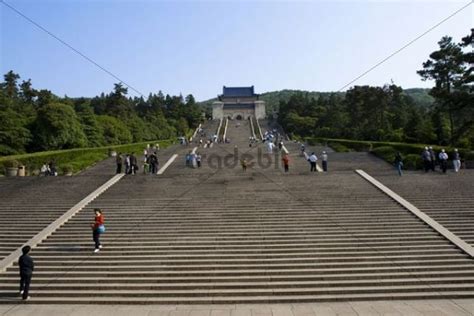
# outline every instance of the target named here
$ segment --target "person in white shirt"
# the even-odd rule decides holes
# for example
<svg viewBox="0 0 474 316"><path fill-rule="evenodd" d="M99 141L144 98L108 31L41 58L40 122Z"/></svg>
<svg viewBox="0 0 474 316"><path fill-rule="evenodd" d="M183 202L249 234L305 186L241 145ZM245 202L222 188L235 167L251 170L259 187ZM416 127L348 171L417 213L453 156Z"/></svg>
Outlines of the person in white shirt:
<svg viewBox="0 0 474 316"><path fill-rule="evenodd" d="M321 156L322 162L323 171L326 172L328 171L328 156L326 152L327 151L323 151Z"/></svg>
<svg viewBox="0 0 474 316"><path fill-rule="evenodd" d="M459 172L461 165L461 160L460 155L458 151L458 149L454 149L453 162L454 171L457 173L458 172Z"/></svg>
<svg viewBox="0 0 474 316"><path fill-rule="evenodd" d="M442 150L439 154L439 156L438 156L441 167L443 173L446 173L447 168L447 164L448 156L444 149L442 149Z"/></svg>
<svg viewBox="0 0 474 316"><path fill-rule="evenodd" d="M268 140L267 147L268 152L270 155L273 151L273 149L274 145L273 142L269 141Z"/></svg>
<svg viewBox="0 0 474 316"><path fill-rule="evenodd" d="M311 167L310 172L315 172L317 171L316 164L316 163L318 159L314 152L308 157L308 161L310 162Z"/></svg>

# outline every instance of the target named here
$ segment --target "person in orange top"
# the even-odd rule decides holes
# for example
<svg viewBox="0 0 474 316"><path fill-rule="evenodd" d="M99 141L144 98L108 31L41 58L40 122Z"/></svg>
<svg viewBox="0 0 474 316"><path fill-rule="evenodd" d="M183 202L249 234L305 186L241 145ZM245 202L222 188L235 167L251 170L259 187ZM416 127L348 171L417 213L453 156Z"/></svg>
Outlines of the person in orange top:
<svg viewBox="0 0 474 316"><path fill-rule="evenodd" d="M94 223L91 224L91 225L93 232L93 240L95 244L95 248L94 252L96 253L99 252L102 247L101 243L100 242L100 235L104 230L104 217L102 213L101 209L97 208L94 209L95 216Z"/></svg>
<svg viewBox="0 0 474 316"><path fill-rule="evenodd" d="M289 160L290 162L288 154L285 154L282 159L284 167L285 172L288 172L289 170Z"/></svg>

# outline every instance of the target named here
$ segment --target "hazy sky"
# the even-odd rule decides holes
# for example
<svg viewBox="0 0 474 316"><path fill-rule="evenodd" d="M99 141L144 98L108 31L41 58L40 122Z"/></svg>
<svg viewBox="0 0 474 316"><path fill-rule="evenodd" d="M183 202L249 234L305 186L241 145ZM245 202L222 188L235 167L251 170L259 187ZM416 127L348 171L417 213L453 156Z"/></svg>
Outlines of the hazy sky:
<svg viewBox="0 0 474 316"><path fill-rule="evenodd" d="M282 89L299 89L323 91L336 91L375 64L427 30L469 2L470 6L353 84L383 85L391 80L403 87L430 87L432 83L422 82L416 72L431 52L437 48L437 42L443 35L450 35L457 41L468 34L473 26L474 5L471 1L214 1L50 0L4 0L123 80L146 95L159 90L171 94L194 94L198 100L214 97L222 91L222 86L254 85L257 93ZM34 88L46 88L61 96L91 96L110 91L117 81L3 5L0 0L0 69L3 74L12 69L24 79L32 78Z"/></svg>

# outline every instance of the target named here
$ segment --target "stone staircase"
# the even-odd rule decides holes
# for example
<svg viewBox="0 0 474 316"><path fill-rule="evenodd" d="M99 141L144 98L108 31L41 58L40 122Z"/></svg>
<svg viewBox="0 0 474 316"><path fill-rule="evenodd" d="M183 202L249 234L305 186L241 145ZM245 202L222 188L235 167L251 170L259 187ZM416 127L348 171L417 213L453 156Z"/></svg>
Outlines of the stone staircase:
<svg viewBox="0 0 474 316"><path fill-rule="evenodd" d="M4 178L0 178L0 225L2 228L0 232L0 261L27 241L77 203L91 192L108 180L111 176L91 176L85 177L80 176L76 177L26 177Z"/></svg>
<svg viewBox="0 0 474 316"><path fill-rule="evenodd" d="M473 196L474 190L474 171L469 169L463 169L458 175L451 170L446 174L439 173L407 172L401 177L393 173L389 174L377 174L376 178L383 183L409 201L422 211L427 214L468 243L474 247L474 200Z"/></svg>
<svg viewBox="0 0 474 316"><path fill-rule="evenodd" d="M345 168L312 176L306 175L302 165L296 164L288 175L280 169L256 164L244 173L239 165L214 168L206 162L201 169L186 168L183 161L178 160L161 176L127 176L108 190L59 229L32 251L36 266L31 292L33 303L71 304L76 303L117 304L137 303L146 304L285 303L378 299L451 298L474 297L474 266L471 258L355 173ZM236 150L257 156L260 146L248 148L249 128L236 127L231 123L228 130L232 144L220 144L208 149L197 149L207 154L223 157ZM90 225L94 207L103 208L108 231L102 236L103 250L94 254ZM0 302L12 302L8 295L17 291L18 276L17 267L13 266L0 276ZM380 164L380 174L392 172L389 165ZM191 148L176 147L176 152L182 153ZM342 161L341 166L350 164Z"/></svg>

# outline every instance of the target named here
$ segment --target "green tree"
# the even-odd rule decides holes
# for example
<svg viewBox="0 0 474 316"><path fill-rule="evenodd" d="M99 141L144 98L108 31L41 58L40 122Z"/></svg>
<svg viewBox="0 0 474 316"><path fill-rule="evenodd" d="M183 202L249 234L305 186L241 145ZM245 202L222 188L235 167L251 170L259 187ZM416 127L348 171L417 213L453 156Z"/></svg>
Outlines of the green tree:
<svg viewBox="0 0 474 316"><path fill-rule="evenodd" d="M87 101L76 106L76 111L83 130L87 138L87 146L92 147L106 145L103 134L102 128L98 121L93 109Z"/></svg>
<svg viewBox="0 0 474 316"><path fill-rule="evenodd" d="M16 98L18 95L18 86L17 82L20 78L20 76L12 71L11 69L7 74L4 75L4 83L2 83L3 88L5 91L7 96L11 99Z"/></svg>
<svg viewBox="0 0 474 316"><path fill-rule="evenodd" d="M24 153L26 148L31 139L31 133L27 128L24 120L17 112L6 106L2 106L0 109L0 155L8 155L20 153Z"/></svg>
<svg viewBox="0 0 474 316"><path fill-rule="evenodd" d="M132 136L126 125L117 119L117 118L105 115L100 115L96 117L100 126L103 131L103 135L105 140L105 143L109 145L120 144L124 144L132 142Z"/></svg>
<svg viewBox="0 0 474 316"><path fill-rule="evenodd" d="M39 109L37 118L34 124L34 148L43 150L60 149L65 149L79 147L83 147L87 144L87 140L76 114L71 106L59 103L52 103L45 105Z"/></svg>
<svg viewBox="0 0 474 316"><path fill-rule="evenodd" d="M458 134L457 128L459 128L456 121L456 111L460 111L456 104L456 97L453 90L455 87L459 88L462 84L463 78L467 70L467 65L464 60L461 46L453 41L451 37L445 36L438 43L439 49L431 53L428 60L422 64L423 69L416 72L421 76L423 80L434 80L435 84L430 93L437 100L436 105L439 111L446 113L448 117L450 126L449 133L450 144L454 144L456 140L454 136Z"/></svg>

